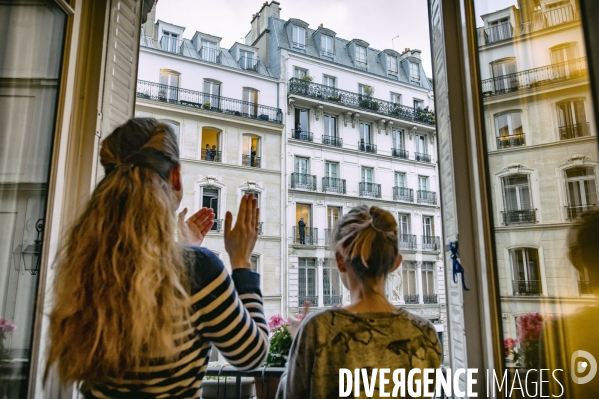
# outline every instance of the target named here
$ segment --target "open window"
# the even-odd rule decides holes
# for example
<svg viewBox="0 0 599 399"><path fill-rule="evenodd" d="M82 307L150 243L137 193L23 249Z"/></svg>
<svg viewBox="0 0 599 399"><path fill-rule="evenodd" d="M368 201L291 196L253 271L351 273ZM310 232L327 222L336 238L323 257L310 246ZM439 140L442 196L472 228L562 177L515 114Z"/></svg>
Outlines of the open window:
<svg viewBox="0 0 599 399"><path fill-rule="evenodd" d="M569 169L565 171L566 176L567 194L568 203L567 206L567 220L573 220L580 218L585 211L593 209L598 203L598 198L596 172L595 167L577 167Z"/></svg>
<svg viewBox="0 0 599 399"><path fill-rule="evenodd" d="M216 162L222 162L221 137L221 132L219 129L208 127L203 127L202 130L201 158L201 160Z"/></svg>
<svg viewBox="0 0 599 399"><path fill-rule="evenodd" d="M180 73L171 70L165 69L160 70L159 80L160 88L159 86L158 97L159 101L162 101L176 103L179 98Z"/></svg>
<svg viewBox="0 0 599 399"><path fill-rule="evenodd" d="M249 134L243 134L242 153L242 165L247 166L259 168L261 167L261 140L260 136Z"/></svg>
<svg viewBox="0 0 599 399"><path fill-rule="evenodd" d="M211 229L211 230L216 231L221 231L222 226L221 219L219 219L220 211L219 204L220 206L220 189L216 187L204 186L201 189L201 207L206 207L212 209L215 215L214 218L215 222Z"/></svg>
<svg viewBox="0 0 599 399"><path fill-rule="evenodd" d="M500 114L495 116L496 135L497 145L497 149L508 148L525 145L525 138L523 130L522 117L521 111L512 111Z"/></svg>
<svg viewBox="0 0 599 399"><path fill-rule="evenodd" d="M535 248L517 248L511 250L512 277L513 277L512 283L513 293L516 296L540 296L542 293L542 287L540 275L538 250Z"/></svg>
<svg viewBox="0 0 599 399"><path fill-rule="evenodd" d="M319 304L318 298L317 275L316 259L311 258L298 258L298 307L302 307L305 302L309 302L313 306L318 306Z"/></svg>

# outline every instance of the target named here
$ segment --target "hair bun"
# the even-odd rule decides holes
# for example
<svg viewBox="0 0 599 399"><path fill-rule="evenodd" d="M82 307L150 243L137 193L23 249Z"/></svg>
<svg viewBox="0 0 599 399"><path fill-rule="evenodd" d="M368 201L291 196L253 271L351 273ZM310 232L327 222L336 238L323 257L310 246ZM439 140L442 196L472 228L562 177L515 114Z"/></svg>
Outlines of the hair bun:
<svg viewBox="0 0 599 399"><path fill-rule="evenodd" d="M371 206L369 210L370 217L371 217L370 221L373 228L381 232L390 233L397 231L397 225L390 213L382 209L375 206Z"/></svg>

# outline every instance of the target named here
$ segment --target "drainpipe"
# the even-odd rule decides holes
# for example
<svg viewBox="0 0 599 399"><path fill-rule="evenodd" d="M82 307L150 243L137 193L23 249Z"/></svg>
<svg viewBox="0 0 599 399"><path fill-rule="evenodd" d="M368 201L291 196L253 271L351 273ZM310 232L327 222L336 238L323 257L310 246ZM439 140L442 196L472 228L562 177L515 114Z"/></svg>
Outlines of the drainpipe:
<svg viewBox="0 0 599 399"><path fill-rule="evenodd" d="M288 204L288 195L286 183L286 153L287 143L286 139L287 115L287 100L281 105L280 98L280 83L277 83L277 97L278 107L281 108L284 120L281 138L281 200L282 204L281 209L281 274L281 314L288 319L289 300L288 271L289 264L287 234L287 219L286 219ZM287 55L284 59L283 80L286 76L289 56ZM286 83L282 83L283 91L282 95L286 97Z"/></svg>

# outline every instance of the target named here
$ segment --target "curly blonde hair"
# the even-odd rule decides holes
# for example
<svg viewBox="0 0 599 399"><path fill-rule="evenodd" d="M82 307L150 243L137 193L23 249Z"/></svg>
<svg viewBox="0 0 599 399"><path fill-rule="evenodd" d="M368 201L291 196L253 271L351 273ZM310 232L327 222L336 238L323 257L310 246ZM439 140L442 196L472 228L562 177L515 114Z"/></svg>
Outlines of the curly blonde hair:
<svg viewBox="0 0 599 399"><path fill-rule="evenodd" d="M60 379L65 383L83 381L87 384L105 381L110 378L121 378L125 372L134 370L156 357L169 359L177 344L176 334L186 328L189 318L189 295L185 263L185 250L175 240L176 221L174 215L178 202L168 180L172 169L180 164L176 136L170 126L149 118L135 118L119 127L103 141L100 158L106 174L94 191L89 201L67 236L56 262L56 276L54 284L54 306L50 316L50 345L46 370L56 362Z"/></svg>

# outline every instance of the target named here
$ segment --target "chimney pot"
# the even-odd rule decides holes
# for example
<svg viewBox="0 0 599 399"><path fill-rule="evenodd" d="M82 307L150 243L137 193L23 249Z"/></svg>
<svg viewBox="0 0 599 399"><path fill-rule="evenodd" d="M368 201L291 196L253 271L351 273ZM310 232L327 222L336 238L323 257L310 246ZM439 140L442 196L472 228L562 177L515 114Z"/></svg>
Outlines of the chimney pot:
<svg viewBox="0 0 599 399"><path fill-rule="evenodd" d="M323 27L323 23L322 24L321 22L320 27Z"/></svg>

